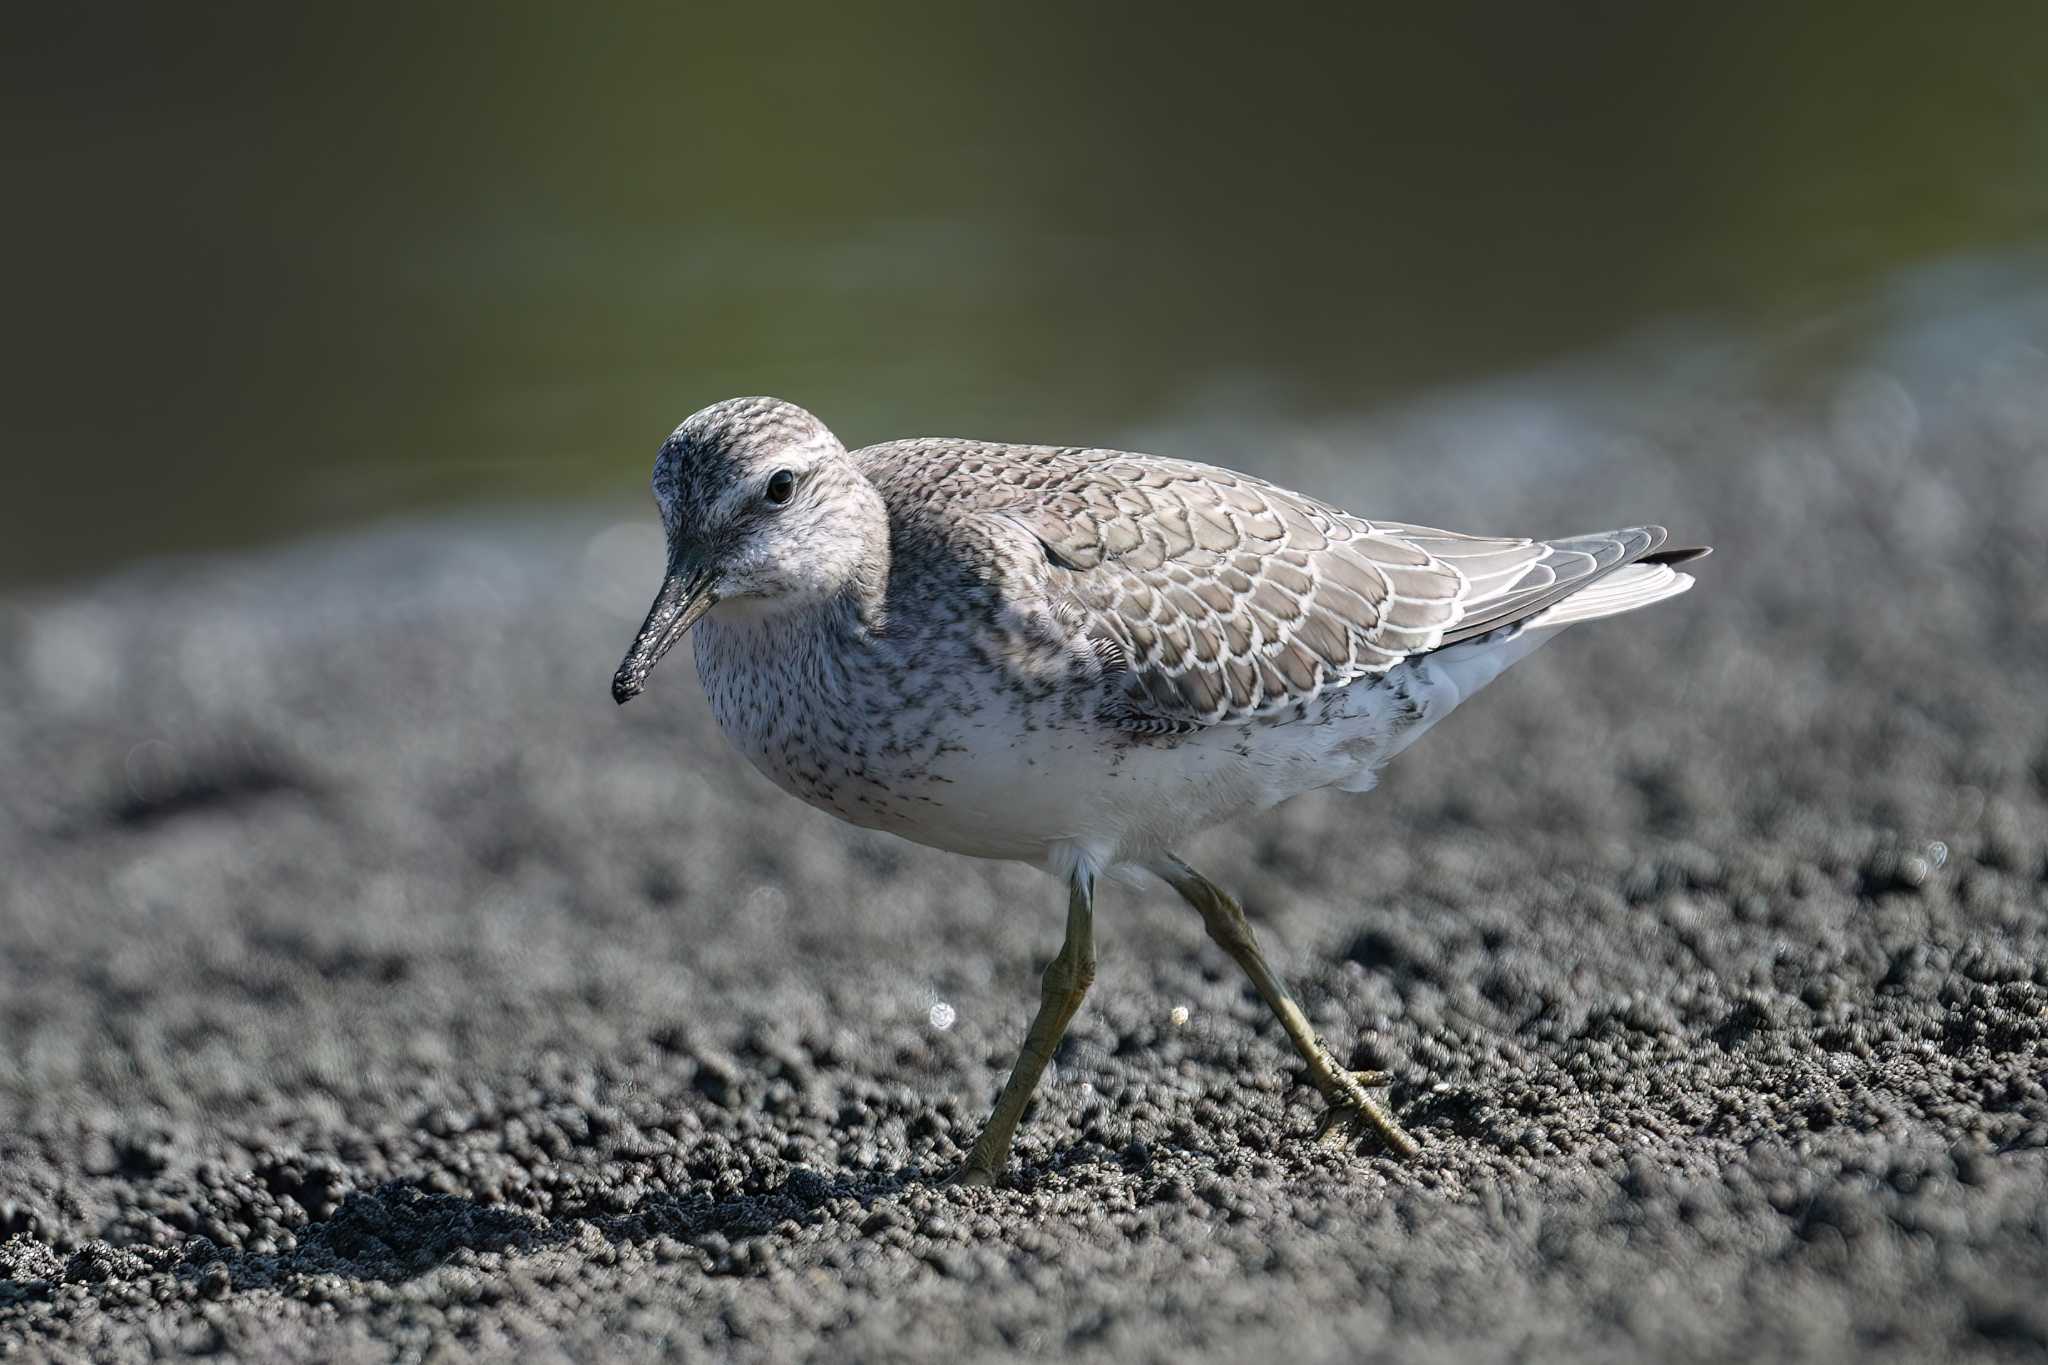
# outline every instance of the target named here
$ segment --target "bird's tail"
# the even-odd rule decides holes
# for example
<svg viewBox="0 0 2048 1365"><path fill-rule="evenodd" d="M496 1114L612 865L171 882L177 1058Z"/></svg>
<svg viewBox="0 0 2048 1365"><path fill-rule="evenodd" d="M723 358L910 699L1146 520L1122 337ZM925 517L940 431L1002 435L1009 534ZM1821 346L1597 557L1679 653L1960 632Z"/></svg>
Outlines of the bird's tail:
<svg viewBox="0 0 2048 1365"><path fill-rule="evenodd" d="M1695 581L1690 574L1678 572L1675 566L1701 558L1711 552L1707 546L1656 552L1614 570L1522 621L1525 630L1549 629L1626 613L1687 592Z"/></svg>
<svg viewBox="0 0 2048 1365"><path fill-rule="evenodd" d="M1514 615L1515 603L1496 613L1494 619L1509 618L1482 635L1470 636L1410 659L1402 676L1391 675L1410 697L1423 702L1423 723L1412 725L1395 739L1385 757L1399 753L1451 710L1570 625L1625 613L1680 594L1691 588L1694 578L1674 568L1710 553L1706 548L1652 550L1616 567L1582 571L1581 585L1523 615ZM1661 542L1662 527L1548 543L1576 556L1587 541L1637 535L1648 529ZM1346 790L1364 790L1370 786L1370 776Z"/></svg>

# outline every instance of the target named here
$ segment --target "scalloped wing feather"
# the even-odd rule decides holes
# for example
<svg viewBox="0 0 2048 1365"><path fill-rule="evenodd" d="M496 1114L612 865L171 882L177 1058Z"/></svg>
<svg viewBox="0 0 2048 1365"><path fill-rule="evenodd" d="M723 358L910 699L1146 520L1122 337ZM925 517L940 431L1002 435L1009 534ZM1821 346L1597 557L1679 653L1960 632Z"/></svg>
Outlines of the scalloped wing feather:
<svg viewBox="0 0 2048 1365"><path fill-rule="evenodd" d="M1277 715L1363 677L1381 674L1413 655L1521 621L1663 543L1663 528L1645 527L1553 541L1475 536L1353 516L1318 500L1224 468L1108 451L921 439L868 450L914 479L922 499L960 500L1027 531L1044 548L1046 589L1056 612L1083 630L1100 657L1123 664L1124 728L1157 732Z"/></svg>
<svg viewBox="0 0 2048 1365"><path fill-rule="evenodd" d="M1049 588L1078 605L1091 634L1112 640L1127 662L1126 690L1133 720L1207 724L1280 713L1354 679L1382 671L1438 639L1456 621L1463 580L1448 564L1333 507L1231 471L1182 462L1109 456L1087 461L1054 497L1012 503L1003 510L1047 548Z"/></svg>

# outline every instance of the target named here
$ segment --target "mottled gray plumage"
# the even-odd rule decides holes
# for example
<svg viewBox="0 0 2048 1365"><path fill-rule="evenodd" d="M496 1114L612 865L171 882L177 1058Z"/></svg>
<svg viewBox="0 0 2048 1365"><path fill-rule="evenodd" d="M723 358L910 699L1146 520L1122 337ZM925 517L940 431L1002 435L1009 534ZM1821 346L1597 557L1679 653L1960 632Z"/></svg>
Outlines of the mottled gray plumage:
<svg viewBox="0 0 2048 1365"><path fill-rule="evenodd" d="M731 742L785 791L847 820L955 852L1033 862L1070 883L1068 933L1020 1062L966 1168L970 1179L994 1179L1032 1086L1093 975L1092 910L1096 875L1119 864L1154 871L1200 911L1213 938L1243 966L1307 1062L1342 1134L1369 1128L1400 1154L1417 1145L1328 1054L1263 959L1237 902L1174 853L1192 833L1318 788L1369 789L1381 768L1480 687L1568 624L1628 611L1686 590L1692 580L1672 567L1702 551L1667 551L1657 525L1553 540L1475 536L1361 517L1230 469L1113 451L924 438L847 451L813 415L776 399L717 403L686 420L661 447L652 482L671 550L666 582L612 685L620 702L638 694L655 663L695 624L698 667L712 711Z"/></svg>
<svg viewBox="0 0 2048 1365"><path fill-rule="evenodd" d="M1553 541L1473 536L1354 516L1309 497L1220 467L1112 451L925 439L871 446L853 455L890 501L956 517L976 512L1013 520L1043 546L1048 601L1101 645L1120 673L1128 711L1116 719L1131 728L1220 722L1279 714L1362 677L1381 674L1410 656L1512 624L1656 549L1666 539L1663 527L1649 526Z"/></svg>

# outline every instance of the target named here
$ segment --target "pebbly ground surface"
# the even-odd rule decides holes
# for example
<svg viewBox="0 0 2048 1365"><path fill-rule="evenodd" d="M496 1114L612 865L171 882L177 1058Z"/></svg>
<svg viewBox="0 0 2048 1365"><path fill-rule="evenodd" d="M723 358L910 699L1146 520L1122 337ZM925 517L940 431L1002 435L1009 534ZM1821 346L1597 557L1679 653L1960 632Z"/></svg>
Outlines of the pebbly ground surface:
<svg viewBox="0 0 2048 1365"><path fill-rule="evenodd" d="M1199 841L1190 858L1242 891L1273 956L1339 1050L1395 1072L1392 1101L1429 1150L1411 1165L1312 1146L1315 1107L1278 1027L1163 887L1110 887L1099 913L1100 979L1022 1133L1009 1189L941 1188L1013 1056L1061 924L1059 890L1031 871L956 859L843 827L778 795L722 746L683 662L621 712L606 682L653 585L658 552L645 508L435 523L202 562L145 566L0 607L0 1358L952 1360L2040 1359L2048 1328L2048 353L2048 297L1997 272L1899 288L1820 336L1674 339L1312 430L1257 418L1258 396L1232 393L1141 444L1245 464L1379 515L1557 534L1655 516L1720 547L1687 600L1567 636L1470 704L1362 798L1314 798Z"/></svg>

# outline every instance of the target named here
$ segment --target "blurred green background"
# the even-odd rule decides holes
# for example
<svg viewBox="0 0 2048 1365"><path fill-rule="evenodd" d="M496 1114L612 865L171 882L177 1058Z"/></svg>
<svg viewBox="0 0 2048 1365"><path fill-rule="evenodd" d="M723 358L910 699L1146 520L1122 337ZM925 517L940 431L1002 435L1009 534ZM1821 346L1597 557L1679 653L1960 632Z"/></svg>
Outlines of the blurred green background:
<svg viewBox="0 0 2048 1365"><path fill-rule="evenodd" d="M2048 6L1412 5L1305 12L1222 4L846 6L816 3L614 8L86 5L11 8L4 62L9 283L0 581L53 580L140 555L243 543L420 507L630 492L668 428L700 404L738 392L774 391L818 410L850 443L931 432L1103 444L1239 384L1301 411L1355 408L1627 335L1666 317L1819 317L1883 276L1926 260L2048 239Z"/></svg>

